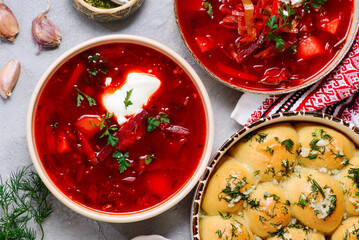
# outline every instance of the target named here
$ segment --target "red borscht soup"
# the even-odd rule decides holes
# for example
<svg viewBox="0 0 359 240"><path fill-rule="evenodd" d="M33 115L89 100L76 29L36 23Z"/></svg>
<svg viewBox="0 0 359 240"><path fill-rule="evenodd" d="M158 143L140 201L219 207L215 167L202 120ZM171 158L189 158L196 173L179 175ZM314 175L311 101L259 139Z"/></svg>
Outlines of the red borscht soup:
<svg viewBox="0 0 359 240"><path fill-rule="evenodd" d="M71 199L90 208L105 212L122 213L136 212L159 204L181 189L195 171L203 154L206 140L206 117L201 97L194 83L181 67L165 55L147 47L133 44L120 43L98 46L73 57L59 68L44 88L40 96L35 116L35 137L38 154L47 173L58 188Z"/></svg>
<svg viewBox="0 0 359 240"><path fill-rule="evenodd" d="M305 82L322 69L332 60L345 44L348 31L353 15L353 0L176 0L179 24L185 39L190 48L202 64L219 78L239 87L251 90L268 91L285 89L300 85Z"/></svg>

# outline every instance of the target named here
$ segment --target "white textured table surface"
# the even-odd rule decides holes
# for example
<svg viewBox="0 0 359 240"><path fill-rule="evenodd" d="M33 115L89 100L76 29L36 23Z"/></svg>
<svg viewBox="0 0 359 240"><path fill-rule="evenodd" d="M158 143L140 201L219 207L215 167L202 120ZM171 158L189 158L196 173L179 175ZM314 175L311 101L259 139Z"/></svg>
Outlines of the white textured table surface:
<svg viewBox="0 0 359 240"><path fill-rule="evenodd" d="M186 59L194 68L202 79L210 96L215 115L215 143L213 152L233 133L240 127L230 118L230 114L236 103L241 93L228 88L214 80L198 66L185 47L179 35L174 17L172 0L146 0L138 12L121 22L108 24L101 24L94 22L79 14L72 6L70 0L53 0L48 17L60 26L63 36L63 42L59 48L51 51L43 51L36 56L36 48L31 35L31 22L46 6L47 0L26 1L22 0L4 0L17 17L20 27L20 33L13 44L2 39L0 43L0 64L1 68L11 58L18 59L22 65L22 70L19 82L14 90L13 95L8 101L0 99L0 173L3 179L8 178L9 172L14 170L18 167L32 163L27 148L25 128L27 109L34 88L43 73L56 58L72 47L91 38L109 34L134 34L144 36L158 41L172 48ZM143 222L128 224L111 224L99 222L89 219L75 213L54 199L55 212L45 221L45 239L57 240L78 239L94 240L99 239L128 239L141 234L159 234L174 240L181 240L190 239L190 208L193 195L193 190L187 197L176 206L159 216Z"/></svg>

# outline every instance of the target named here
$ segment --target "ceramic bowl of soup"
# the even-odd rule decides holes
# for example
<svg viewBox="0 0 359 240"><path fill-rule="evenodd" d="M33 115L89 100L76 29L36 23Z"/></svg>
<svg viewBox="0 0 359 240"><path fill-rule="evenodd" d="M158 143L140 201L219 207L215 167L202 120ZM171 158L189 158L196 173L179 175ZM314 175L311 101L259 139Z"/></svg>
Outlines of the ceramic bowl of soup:
<svg viewBox="0 0 359 240"><path fill-rule="evenodd" d="M192 239L197 240L220 239L267 239L271 240L288 239L345 239L356 236L354 230L359 228L359 147L358 128L343 120L324 113L302 112L285 112L260 119L244 127L235 133L224 143L213 157L199 183L192 206Z"/></svg>
<svg viewBox="0 0 359 240"><path fill-rule="evenodd" d="M341 61L349 51L356 37L359 24L358 0L295 1L279 0L266 0L262 1L252 0L243 1L239 0L218 1L206 0L174 0L174 7L177 23L181 36L190 52L197 61L213 78L234 89L247 92L266 94L281 94L291 92L308 86L325 78Z"/></svg>
<svg viewBox="0 0 359 240"><path fill-rule="evenodd" d="M211 153L214 135L214 125L212 109L207 93L199 77L184 59L165 46L150 39L129 35L111 35L93 39L76 46L58 58L46 71L36 86L29 106L27 122L27 135L30 154L36 169L44 183L55 196L68 207L83 215L97 220L109 222L131 222L143 220L159 214L178 203L194 187L205 168Z"/></svg>

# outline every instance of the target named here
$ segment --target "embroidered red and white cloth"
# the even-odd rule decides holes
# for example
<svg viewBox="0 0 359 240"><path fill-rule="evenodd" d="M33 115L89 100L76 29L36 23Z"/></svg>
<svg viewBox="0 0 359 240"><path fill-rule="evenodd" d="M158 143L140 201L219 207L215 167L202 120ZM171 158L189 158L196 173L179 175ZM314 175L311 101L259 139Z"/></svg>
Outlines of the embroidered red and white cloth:
<svg viewBox="0 0 359 240"><path fill-rule="evenodd" d="M242 125L244 125L271 114L289 111L297 111L302 110L324 112L341 118L359 127L359 38L359 34L350 52L338 67L324 80L316 84L290 94L278 95L261 95L248 93L244 93L240 99L231 115L232 118Z"/></svg>

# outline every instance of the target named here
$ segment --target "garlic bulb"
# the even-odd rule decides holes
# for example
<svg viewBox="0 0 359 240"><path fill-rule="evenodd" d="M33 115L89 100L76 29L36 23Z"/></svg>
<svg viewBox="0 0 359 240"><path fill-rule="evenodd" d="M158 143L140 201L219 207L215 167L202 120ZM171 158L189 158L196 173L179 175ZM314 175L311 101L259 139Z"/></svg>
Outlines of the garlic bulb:
<svg viewBox="0 0 359 240"><path fill-rule="evenodd" d="M61 38L61 33L57 25L55 24L50 20L46 17L46 14L49 10L50 4L50 0L48 0L48 4L46 10L35 18L32 23L32 32L35 42L37 43L39 47L39 51L40 51L42 47L49 48L54 48L60 45L62 37Z"/></svg>
<svg viewBox="0 0 359 240"><path fill-rule="evenodd" d="M19 61L11 59L0 71L0 97L1 95L4 99L8 99L6 98L11 95L11 93L19 78L20 74L21 67Z"/></svg>
<svg viewBox="0 0 359 240"><path fill-rule="evenodd" d="M6 38L10 41L14 41L17 34L18 34L19 30L19 26L17 20L12 12L3 2L3 0L1 0L0 3L0 36Z"/></svg>

